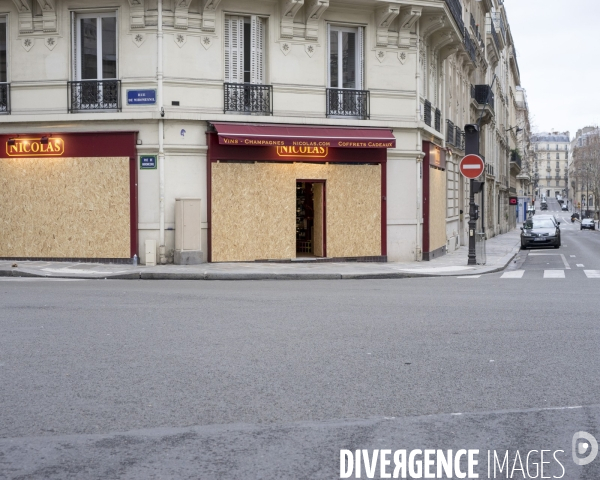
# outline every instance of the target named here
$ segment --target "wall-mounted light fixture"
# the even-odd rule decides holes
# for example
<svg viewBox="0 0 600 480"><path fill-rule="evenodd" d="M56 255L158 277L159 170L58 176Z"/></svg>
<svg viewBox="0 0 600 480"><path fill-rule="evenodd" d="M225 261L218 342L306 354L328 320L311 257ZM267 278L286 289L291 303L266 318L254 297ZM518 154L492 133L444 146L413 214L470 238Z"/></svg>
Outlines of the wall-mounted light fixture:
<svg viewBox="0 0 600 480"><path fill-rule="evenodd" d="M40 143L44 145L47 145L49 141L48 136L42 136L40 140Z"/></svg>
<svg viewBox="0 0 600 480"><path fill-rule="evenodd" d="M16 142L15 138L9 138L7 143L8 143L9 146L14 146Z"/></svg>
<svg viewBox="0 0 600 480"><path fill-rule="evenodd" d="M517 134L522 131L524 130L518 126L515 126L505 130L507 132L511 130L515 129L515 134Z"/></svg>

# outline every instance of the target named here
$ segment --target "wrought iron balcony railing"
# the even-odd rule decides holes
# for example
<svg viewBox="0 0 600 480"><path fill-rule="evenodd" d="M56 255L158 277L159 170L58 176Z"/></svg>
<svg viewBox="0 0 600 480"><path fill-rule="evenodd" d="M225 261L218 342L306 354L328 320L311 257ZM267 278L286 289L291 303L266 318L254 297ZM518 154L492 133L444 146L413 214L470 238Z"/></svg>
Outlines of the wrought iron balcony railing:
<svg viewBox="0 0 600 480"><path fill-rule="evenodd" d="M0 83L0 114L10 114L11 110L10 105L10 83Z"/></svg>
<svg viewBox="0 0 600 480"><path fill-rule="evenodd" d="M437 108L436 107L435 114L435 130L441 133L441 111Z"/></svg>
<svg viewBox="0 0 600 480"><path fill-rule="evenodd" d="M224 113L230 112L263 115L273 115L273 99L272 86L246 83L224 83Z"/></svg>
<svg viewBox="0 0 600 480"><path fill-rule="evenodd" d="M511 156L510 161L517 164L520 167L518 168L522 168L522 159L520 155L516 152L511 152Z"/></svg>
<svg viewBox="0 0 600 480"><path fill-rule="evenodd" d="M446 141L449 145L455 145L455 127L452 121L448 120L447 120Z"/></svg>
<svg viewBox="0 0 600 480"><path fill-rule="evenodd" d="M494 23L493 21L490 22L491 30L491 35L498 51L500 52L501 51L499 38L495 28Z"/></svg>
<svg viewBox="0 0 600 480"><path fill-rule="evenodd" d="M471 95L474 100L481 105L488 104L494 110L494 93L489 85L471 85Z"/></svg>
<svg viewBox="0 0 600 480"><path fill-rule="evenodd" d="M464 42L465 48L469 56L469 57L474 64L476 64L476 49L475 44L471 38L468 32L465 27L464 34Z"/></svg>
<svg viewBox="0 0 600 480"><path fill-rule="evenodd" d="M457 126L455 126L455 146L460 149L464 151L464 132Z"/></svg>
<svg viewBox="0 0 600 480"><path fill-rule="evenodd" d="M460 32L464 32L464 23L462 17L462 5L460 0L445 0L446 4L451 12L452 16L457 24Z"/></svg>
<svg viewBox="0 0 600 480"><path fill-rule="evenodd" d="M69 113L80 111L99 110L121 110L121 80L85 80L68 82L68 97Z"/></svg>
<svg viewBox="0 0 600 480"><path fill-rule="evenodd" d="M424 110L423 115L424 123L429 126L431 126L432 122L432 116L431 112L432 108L431 102L425 99L424 104Z"/></svg>
<svg viewBox="0 0 600 480"><path fill-rule="evenodd" d="M486 167L485 170L487 175L494 176L494 166L490 164L486 164L485 167Z"/></svg>
<svg viewBox="0 0 600 480"><path fill-rule="evenodd" d="M337 116L353 117L361 119L370 119L370 92L365 90L341 89L327 88L326 93L326 117Z"/></svg>

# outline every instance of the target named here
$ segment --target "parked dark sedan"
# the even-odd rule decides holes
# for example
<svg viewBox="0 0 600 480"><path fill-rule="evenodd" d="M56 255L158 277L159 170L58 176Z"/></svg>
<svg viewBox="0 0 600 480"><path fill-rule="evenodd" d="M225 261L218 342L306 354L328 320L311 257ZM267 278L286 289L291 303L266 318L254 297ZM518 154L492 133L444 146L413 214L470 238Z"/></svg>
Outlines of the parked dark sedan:
<svg viewBox="0 0 600 480"><path fill-rule="evenodd" d="M593 219L586 218L588 219L583 219L581 222L580 230L587 229L595 230L595 223Z"/></svg>
<svg viewBox="0 0 600 480"><path fill-rule="evenodd" d="M560 227L559 229L560 222L555 222L552 218L535 216L526 221L521 229L521 248L551 246L558 249L561 245Z"/></svg>

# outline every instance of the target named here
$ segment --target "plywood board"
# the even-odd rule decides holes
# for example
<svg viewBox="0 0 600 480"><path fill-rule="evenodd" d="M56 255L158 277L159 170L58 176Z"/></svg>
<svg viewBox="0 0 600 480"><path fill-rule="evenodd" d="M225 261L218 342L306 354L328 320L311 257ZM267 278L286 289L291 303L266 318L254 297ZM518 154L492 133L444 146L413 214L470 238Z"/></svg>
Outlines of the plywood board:
<svg viewBox="0 0 600 480"><path fill-rule="evenodd" d="M446 245L446 207L447 203L446 192L446 172L441 170L430 167L430 214L429 219L430 225L430 251L433 251Z"/></svg>
<svg viewBox="0 0 600 480"><path fill-rule="evenodd" d="M325 180L327 195L326 232L327 257L362 256L372 256L381 255L381 165L350 165L299 163L219 163L212 164L212 261L239 261L261 259L282 259L295 257L295 230L296 180L301 179Z"/></svg>
<svg viewBox="0 0 600 480"><path fill-rule="evenodd" d="M130 199L129 158L9 158L0 160L0 257L113 258L128 258L130 254Z"/></svg>
<svg viewBox="0 0 600 480"><path fill-rule="evenodd" d="M324 206L323 202L324 198L323 191L324 193L324 183L315 183L312 185L313 193L314 217L314 227L313 231L314 241L313 243L314 247L314 255L320 257L324 256L323 245L324 247L324 223L323 210Z"/></svg>

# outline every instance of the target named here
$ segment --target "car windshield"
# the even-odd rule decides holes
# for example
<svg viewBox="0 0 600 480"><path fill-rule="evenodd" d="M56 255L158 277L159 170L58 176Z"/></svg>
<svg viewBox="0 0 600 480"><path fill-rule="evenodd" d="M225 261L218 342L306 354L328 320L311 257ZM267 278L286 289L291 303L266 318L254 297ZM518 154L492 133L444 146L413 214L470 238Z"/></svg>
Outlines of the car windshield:
<svg viewBox="0 0 600 480"><path fill-rule="evenodd" d="M588 224L592 223L592 220L590 219L585 219L584 218L583 223Z"/></svg>
<svg viewBox="0 0 600 480"><path fill-rule="evenodd" d="M554 228L555 226L554 222L550 219L538 219L534 218L533 221L530 221L526 222L525 227L530 229L532 228L536 229L537 228Z"/></svg>

